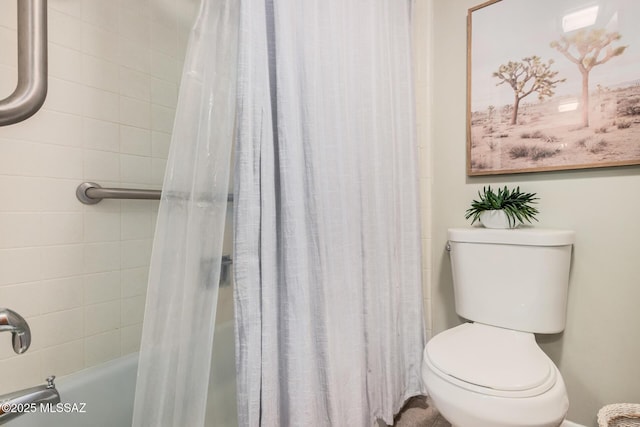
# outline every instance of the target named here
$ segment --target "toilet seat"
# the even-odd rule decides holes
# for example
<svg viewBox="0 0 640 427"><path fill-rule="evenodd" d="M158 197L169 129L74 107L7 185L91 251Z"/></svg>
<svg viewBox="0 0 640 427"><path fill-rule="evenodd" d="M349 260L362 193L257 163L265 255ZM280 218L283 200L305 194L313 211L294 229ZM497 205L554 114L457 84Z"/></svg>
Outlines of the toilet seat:
<svg viewBox="0 0 640 427"><path fill-rule="evenodd" d="M538 346L532 333L516 331L477 323L466 323L438 334L425 347L425 360L436 375L451 383L468 390L487 395L518 398L537 396L549 390L556 383L557 369L553 363Z"/></svg>

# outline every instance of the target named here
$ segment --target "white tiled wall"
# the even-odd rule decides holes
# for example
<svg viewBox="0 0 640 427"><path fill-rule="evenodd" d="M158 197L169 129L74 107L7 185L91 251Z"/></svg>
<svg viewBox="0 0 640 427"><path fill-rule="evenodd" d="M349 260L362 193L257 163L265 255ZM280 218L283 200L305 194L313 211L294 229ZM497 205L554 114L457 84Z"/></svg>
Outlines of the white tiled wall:
<svg viewBox="0 0 640 427"><path fill-rule="evenodd" d="M49 374L63 375L138 350L140 338L151 245L158 202L106 200L94 206L84 206L75 199L75 188L83 181L94 181L104 186L160 188L164 172L186 40L198 3L194 0L49 0L49 95L42 110L24 123L0 128L0 307L9 307L27 318L33 333L32 349L19 357L11 351L10 334L0 334L0 394L42 382ZM16 85L16 0L4 0L0 2L0 98L6 97Z"/></svg>
<svg viewBox="0 0 640 427"><path fill-rule="evenodd" d="M430 118L431 112L431 95L432 85L430 57L432 38L432 0L415 0L414 7L413 38L414 70L414 77L416 116L416 124L419 160L420 186L422 226L423 288L425 319L428 339L432 336L431 295L432 266L431 255L432 240L431 221L431 207L432 179L431 132L432 126Z"/></svg>

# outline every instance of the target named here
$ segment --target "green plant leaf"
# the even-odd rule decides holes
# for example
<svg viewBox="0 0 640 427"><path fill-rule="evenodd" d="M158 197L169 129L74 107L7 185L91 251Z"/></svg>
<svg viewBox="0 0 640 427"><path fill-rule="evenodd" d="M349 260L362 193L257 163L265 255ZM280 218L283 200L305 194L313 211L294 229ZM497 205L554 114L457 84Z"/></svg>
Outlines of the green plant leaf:
<svg viewBox="0 0 640 427"><path fill-rule="evenodd" d="M473 200L469 208L465 211L465 219L471 218L472 225L479 220L481 212L489 210L498 210L502 209L506 215L510 226L514 227L519 222L527 222L531 223L531 219L537 221L535 217L539 212L532 204L537 203L536 193L526 193L521 191L519 186L514 189L509 190L508 186L500 187L495 191L489 186L483 187L482 192L478 191L478 200Z"/></svg>

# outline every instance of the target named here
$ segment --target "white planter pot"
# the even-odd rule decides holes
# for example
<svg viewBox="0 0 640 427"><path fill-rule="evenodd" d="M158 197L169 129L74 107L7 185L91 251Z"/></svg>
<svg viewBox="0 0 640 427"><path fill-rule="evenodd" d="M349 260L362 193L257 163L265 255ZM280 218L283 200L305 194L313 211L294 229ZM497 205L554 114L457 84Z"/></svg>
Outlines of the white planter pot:
<svg viewBox="0 0 640 427"><path fill-rule="evenodd" d="M488 210L481 213L479 218L481 223L485 228L496 229L507 229L516 228L522 223L516 219L515 224L510 224L506 214L503 210Z"/></svg>

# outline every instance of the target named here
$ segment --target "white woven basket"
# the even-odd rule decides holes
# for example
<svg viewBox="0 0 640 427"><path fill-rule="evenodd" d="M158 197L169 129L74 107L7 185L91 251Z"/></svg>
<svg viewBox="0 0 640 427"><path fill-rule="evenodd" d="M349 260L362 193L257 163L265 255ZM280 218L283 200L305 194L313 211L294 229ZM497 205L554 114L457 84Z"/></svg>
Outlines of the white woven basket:
<svg viewBox="0 0 640 427"><path fill-rule="evenodd" d="M640 427L640 404L624 403L620 404L611 404L605 406L599 410L597 419L599 427Z"/></svg>

